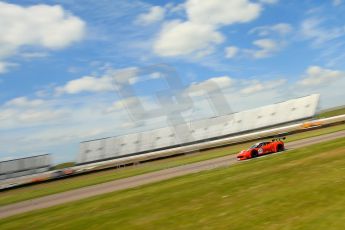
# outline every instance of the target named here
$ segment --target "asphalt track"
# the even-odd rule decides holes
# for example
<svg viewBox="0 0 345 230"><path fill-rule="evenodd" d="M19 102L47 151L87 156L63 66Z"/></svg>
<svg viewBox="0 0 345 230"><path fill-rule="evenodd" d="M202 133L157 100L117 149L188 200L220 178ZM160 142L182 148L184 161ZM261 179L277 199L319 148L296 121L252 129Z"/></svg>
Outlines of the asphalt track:
<svg viewBox="0 0 345 230"><path fill-rule="evenodd" d="M224 167L232 165L238 162L235 155L231 155L218 158L171 168L145 174L122 179L82 188L34 199L0 207L0 218L3 218L22 213L49 207L94 196L116 191L127 189L164 180L189 174L221 167ZM341 137L345 137L345 131L342 131L334 133L300 140L292 142L286 144L287 149L294 149L304 147L318 143L333 140Z"/></svg>

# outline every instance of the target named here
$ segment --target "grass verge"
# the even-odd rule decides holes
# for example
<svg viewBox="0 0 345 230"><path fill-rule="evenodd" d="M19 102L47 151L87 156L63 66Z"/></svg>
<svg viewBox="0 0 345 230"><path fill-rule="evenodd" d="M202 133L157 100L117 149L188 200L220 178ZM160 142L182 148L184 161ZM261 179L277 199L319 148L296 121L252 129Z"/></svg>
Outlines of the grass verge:
<svg viewBox="0 0 345 230"><path fill-rule="evenodd" d="M102 183L114 180L151 172L186 164L202 161L236 153L243 149L248 148L249 144L241 144L204 151L198 153L161 160L142 164L121 169L115 169L88 174L56 181L19 188L2 192L0 192L0 206L49 195L71 190L83 187ZM342 125L314 130L288 136L287 141L288 142L321 135L338 131L345 130L345 124Z"/></svg>
<svg viewBox="0 0 345 230"><path fill-rule="evenodd" d="M341 115L345 114L345 107L343 107L341 108L335 109L327 111L322 113L317 116L319 118L326 118L334 116Z"/></svg>
<svg viewBox="0 0 345 230"><path fill-rule="evenodd" d="M217 169L181 177L124 191L107 194L83 200L0 220L0 229L113 229L115 225L117 229L245 229L329 229L343 229L345 218L345 157L345 137L337 140L266 157L256 159L229 167Z"/></svg>

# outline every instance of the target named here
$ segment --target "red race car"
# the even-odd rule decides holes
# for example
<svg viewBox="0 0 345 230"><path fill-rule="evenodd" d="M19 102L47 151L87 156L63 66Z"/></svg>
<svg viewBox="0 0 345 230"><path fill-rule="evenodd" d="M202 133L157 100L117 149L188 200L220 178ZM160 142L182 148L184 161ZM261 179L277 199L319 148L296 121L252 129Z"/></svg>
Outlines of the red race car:
<svg viewBox="0 0 345 230"><path fill-rule="evenodd" d="M247 150L243 150L237 155L237 159L240 160L244 160L254 158L263 155L267 154L272 153L283 151L285 150L284 142L282 140L286 139L284 138L278 138L280 139L275 139L270 142L260 142L253 145Z"/></svg>

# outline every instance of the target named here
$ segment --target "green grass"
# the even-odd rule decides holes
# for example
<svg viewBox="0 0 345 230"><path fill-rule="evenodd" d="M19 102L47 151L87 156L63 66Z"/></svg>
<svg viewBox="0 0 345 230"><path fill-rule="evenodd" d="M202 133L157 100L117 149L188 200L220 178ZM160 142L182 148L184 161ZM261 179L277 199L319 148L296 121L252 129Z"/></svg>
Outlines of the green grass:
<svg viewBox="0 0 345 230"><path fill-rule="evenodd" d="M341 115L345 114L345 108L340 108L336 109L324 112L318 115L318 118L326 118L334 116Z"/></svg>
<svg viewBox="0 0 345 230"><path fill-rule="evenodd" d="M228 229L244 229L268 230L275 229L319 229L336 230L343 229L345 221L345 138L336 140L240 163L232 166L176 178L157 183L123 191L107 194L67 204L15 216L0 221L0 229L145 229Z"/></svg>
<svg viewBox="0 0 345 230"><path fill-rule="evenodd" d="M75 166L75 162L66 162L64 163L58 164L54 166L53 165L53 170L55 170L67 168Z"/></svg>
<svg viewBox="0 0 345 230"><path fill-rule="evenodd" d="M302 139L319 136L336 132L340 131L345 130L345 124L339 124L341 125L332 126L330 127L317 129L299 133L287 136L287 138L286 142L290 142Z"/></svg>
<svg viewBox="0 0 345 230"><path fill-rule="evenodd" d="M244 144L224 147L192 154L142 164L121 169L116 169L93 173L51 182L24 187L6 191L0 193L0 206L49 195L71 190L83 187L102 183L114 180L128 177L169 168L191 163L202 161L236 153L243 149L248 148L249 144ZM287 142L310 137L321 135L338 131L345 130L345 124L336 126L320 129L292 135L287 138Z"/></svg>

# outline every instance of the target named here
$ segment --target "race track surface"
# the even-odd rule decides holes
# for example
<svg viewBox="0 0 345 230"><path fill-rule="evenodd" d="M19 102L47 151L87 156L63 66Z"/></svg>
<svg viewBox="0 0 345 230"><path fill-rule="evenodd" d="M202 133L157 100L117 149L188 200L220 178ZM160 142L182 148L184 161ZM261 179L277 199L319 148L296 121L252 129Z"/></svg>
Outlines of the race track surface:
<svg viewBox="0 0 345 230"><path fill-rule="evenodd" d="M98 195L107 193L131 188L164 180L189 174L221 167L225 167L234 164L238 162L235 155L227 156L190 164L167 169L145 174L122 179L82 188L34 199L0 207L0 218L3 218L26 212L49 207ZM291 142L286 144L286 149L294 149L303 147L326 141L333 140L341 137L345 137L345 131L342 131L324 135Z"/></svg>

